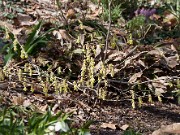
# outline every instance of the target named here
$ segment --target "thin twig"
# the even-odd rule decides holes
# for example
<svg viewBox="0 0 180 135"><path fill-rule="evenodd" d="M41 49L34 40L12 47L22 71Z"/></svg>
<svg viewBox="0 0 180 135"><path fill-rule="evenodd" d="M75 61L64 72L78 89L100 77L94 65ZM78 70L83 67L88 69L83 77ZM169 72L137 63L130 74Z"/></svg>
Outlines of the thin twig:
<svg viewBox="0 0 180 135"><path fill-rule="evenodd" d="M146 31L143 36L143 40L145 38L147 34L150 30L152 26L153 25L149 25L148 29Z"/></svg>
<svg viewBox="0 0 180 135"><path fill-rule="evenodd" d="M109 18L108 31L106 37L106 41L104 49L104 53L105 51L103 62L105 61L107 55L107 51L109 42L110 31L111 25L111 8L112 0L111 0L109 4L108 3L109 14Z"/></svg>
<svg viewBox="0 0 180 135"><path fill-rule="evenodd" d="M111 82L123 84L129 84L133 85L142 84L148 83L152 82L150 83L154 82L153 83L158 82L163 79L156 78L158 79L144 81L142 82L137 82L131 83L119 80L115 80L109 79L106 81ZM180 79L180 77L178 76L167 76L167 80L169 80Z"/></svg>
<svg viewBox="0 0 180 135"><path fill-rule="evenodd" d="M63 19L66 25L69 26L68 23L67 19L66 18L63 13L62 9L61 8L60 1L58 0L56 0L57 5L59 10L61 14L61 16Z"/></svg>

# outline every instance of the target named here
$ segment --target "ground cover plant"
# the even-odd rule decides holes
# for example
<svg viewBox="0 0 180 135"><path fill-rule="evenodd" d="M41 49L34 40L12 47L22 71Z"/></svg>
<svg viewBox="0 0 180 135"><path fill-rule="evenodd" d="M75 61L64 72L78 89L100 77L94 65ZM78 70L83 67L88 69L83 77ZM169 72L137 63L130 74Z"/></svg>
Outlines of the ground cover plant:
<svg viewBox="0 0 180 135"><path fill-rule="evenodd" d="M170 1L137 1L139 0L131 1L127 0L121 1L116 0L84 1L67 1L53 0L45 1L41 0L25 1L6 1L0 0L1 7L0 36L0 47L1 51L0 62L1 66L0 71L0 88L3 93L1 100L1 104L8 106L6 102L9 104L28 106L32 104L47 112L48 113L40 115L30 114L35 117L29 117L24 114L25 119L21 119L13 120L14 112L5 109L2 113L2 127L7 126L12 127L12 132L16 132L16 126L20 134L45 134L46 129L50 124L54 124L61 115L56 114L59 110L65 113L72 112L71 118L80 125L90 120L95 121L91 125L87 124L84 128L79 126L76 130L73 125L71 131L63 134L90 134L88 127L92 134L124 134L148 134L159 128L161 120L157 120L157 127L150 128L143 120L144 117L151 117L149 113L153 110L153 105L160 107L161 111L157 110L160 114L164 113L168 115L163 124L170 124L174 122L178 122L179 118L180 90L180 69L179 54L180 50L179 23L180 6L178 0ZM170 104L169 108L174 107L173 113L161 109L161 105ZM42 121L46 123L42 123L42 127L34 126L32 121ZM107 118L112 115L113 118L108 121L104 118L104 114ZM48 106L52 107L52 111L55 115L49 116L51 113ZM71 129L66 123L61 124L67 129ZM9 118L9 123L5 120L6 111ZM141 120L135 118L140 115L144 116ZM112 133L107 129L114 130ZM133 116L133 120L127 120L129 119ZM148 106L152 107L148 111ZM116 113L121 115L116 117ZM173 117L177 117L176 121Z"/></svg>
<svg viewBox="0 0 180 135"><path fill-rule="evenodd" d="M84 124L84 126L77 128L69 127L69 124L72 123L68 118L70 114L62 113L64 112L59 112L55 115L53 115L50 109L44 114L41 112L33 112L33 110L29 110L26 108L22 106L11 106L13 107L6 108L2 110L1 111L0 134L5 135L13 135L11 134L18 135L30 134L34 135L39 134L37 135L54 134L59 134L70 135L68 134L74 135L78 134L82 135L86 134L86 135L90 134L88 128L90 124L91 123L88 123ZM23 113L26 117L22 117Z"/></svg>

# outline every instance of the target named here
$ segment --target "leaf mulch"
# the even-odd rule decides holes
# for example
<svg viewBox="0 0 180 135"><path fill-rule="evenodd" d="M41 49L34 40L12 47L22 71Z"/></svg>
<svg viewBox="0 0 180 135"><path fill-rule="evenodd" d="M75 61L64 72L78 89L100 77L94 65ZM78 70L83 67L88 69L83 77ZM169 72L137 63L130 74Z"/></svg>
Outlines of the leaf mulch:
<svg viewBox="0 0 180 135"><path fill-rule="evenodd" d="M77 92L65 94L58 95L50 94L47 97L42 94L38 93L23 92L21 91L10 89L12 90L1 90L9 85L6 83L1 83L0 87L1 97L1 107L5 106L16 105L21 105L25 107L31 106L35 106L37 110L42 112L46 110L48 106L51 106L53 111L56 112L58 111L73 112L72 117L77 123L81 124L87 120L92 120L94 121L90 128L92 135L108 135L110 134L115 135L119 135L123 133L123 130L126 130L128 128L132 128L136 131L146 135L151 134L155 130L159 129L162 125L166 125L174 123L180 122L180 106L176 105L177 104L171 102L165 103L154 102L153 104L148 104L144 103L141 108L132 109L130 101L125 101L117 102L119 101L112 102L114 101L103 101L92 99L83 95L82 93Z"/></svg>
<svg viewBox="0 0 180 135"><path fill-rule="evenodd" d="M94 121L90 128L92 135L119 135L123 133L123 131L129 128L133 128L134 130L143 134L143 135L147 135L151 134L154 130L159 129L162 125L166 125L174 123L180 122L180 106L175 103L174 101L169 98L163 99L163 103L158 102L157 99L154 99L154 103L150 103L144 102L140 108L133 109L131 104L131 100L113 101L105 101L92 97L85 95L81 92L72 92L65 94L55 94L53 93L46 96L39 91L35 91L34 93L28 92L23 91L22 88L14 88L9 84L9 82L0 82L0 107L8 106L13 105L21 105L25 107L35 106L35 111L39 111L43 112L47 110L48 106L51 106L54 113L61 110L67 112L72 112L72 119L76 121L76 123L81 124L89 119ZM159 68L160 67L164 68L164 70L155 72L159 72L160 76L164 76L168 73L173 73L175 76L179 74L179 63L175 56L177 53L179 56L179 44L176 40L169 43L163 43L157 46L162 46L159 51L156 49L150 47L146 49L145 47L140 47L131 53L132 48L130 47L124 49L124 52L120 52L115 50L107 50L110 52L107 56L107 62L112 62L116 64L117 72L121 71L123 73L127 73L130 77L129 82L133 84L137 81L138 77L142 77L142 72L135 72L137 65L146 69L154 68L152 63L143 63L144 58L143 51L148 54L153 56L152 59L154 63L156 63L155 67ZM45 0L41 0L37 1L33 0L29 3L25 3L26 7L23 8L26 14L18 13L13 25L6 22L7 20L0 21L0 26L4 26L4 22L12 32L18 34L24 29L35 24L39 18L52 22L65 23L57 19L57 16L59 16L59 10L52 5L43 1ZM74 17L75 13L70 13L69 9L65 16L70 19L70 18ZM22 3L16 3L16 7L12 9L19 9L19 7L22 7ZM91 13L91 18L96 19L98 13L93 11L94 17ZM70 6L68 2L67 5L62 5L65 7ZM165 55L162 58L160 51ZM113 85L116 86L120 87L118 83ZM163 85L161 89L157 89L162 91L164 87ZM174 54L172 57L168 52ZM163 65L159 62L167 63ZM156 83L152 86L156 88ZM178 69L176 70L170 70L168 69ZM119 77L121 77L121 73L119 73ZM126 64L119 64L120 62ZM167 76L164 80L169 78ZM37 3L41 1L41 4ZM10 9L7 9L7 13ZM170 49L168 50L167 45ZM74 5L70 5L73 7ZM158 58L157 60L154 58ZM125 61L121 61L125 59ZM121 88L121 90L125 88ZM147 49L152 48L149 50Z"/></svg>

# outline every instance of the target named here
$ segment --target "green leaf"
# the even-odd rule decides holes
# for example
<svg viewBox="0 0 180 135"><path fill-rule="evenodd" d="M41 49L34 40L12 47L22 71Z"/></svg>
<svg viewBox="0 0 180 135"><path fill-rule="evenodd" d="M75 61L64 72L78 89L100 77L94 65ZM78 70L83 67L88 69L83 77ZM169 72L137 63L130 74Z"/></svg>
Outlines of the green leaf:
<svg viewBox="0 0 180 135"><path fill-rule="evenodd" d="M92 121L87 121L83 126L82 128L86 129L90 128L88 127L94 122Z"/></svg>
<svg viewBox="0 0 180 135"><path fill-rule="evenodd" d="M19 13L24 13L24 10L21 8L15 8L15 10Z"/></svg>
<svg viewBox="0 0 180 135"><path fill-rule="evenodd" d="M42 21L40 21L39 24L36 25L29 36L25 45L24 46L25 52L28 54L33 54L40 48L45 45L46 45L47 41L48 41L47 36L50 32L54 30L54 28L50 29L42 34L39 35L41 27L42 27Z"/></svg>
<svg viewBox="0 0 180 135"><path fill-rule="evenodd" d="M36 40L40 31L40 29L42 25L42 21L41 21L36 25L35 24L34 28L30 34L25 45L25 48L29 48L30 46L34 41L35 40Z"/></svg>
<svg viewBox="0 0 180 135"><path fill-rule="evenodd" d="M5 56L4 61L6 65L10 59L11 60L15 54L14 53L10 53L6 55Z"/></svg>
<svg viewBox="0 0 180 135"><path fill-rule="evenodd" d="M139 133L137 133L131 129L124 131L123 135L142 135Z"/></svg>
<svg viewBox="0 0 180 135"><path fill-rule="evenodd" d="M88 129L80 129L78 135L91 135Z"/></svg>

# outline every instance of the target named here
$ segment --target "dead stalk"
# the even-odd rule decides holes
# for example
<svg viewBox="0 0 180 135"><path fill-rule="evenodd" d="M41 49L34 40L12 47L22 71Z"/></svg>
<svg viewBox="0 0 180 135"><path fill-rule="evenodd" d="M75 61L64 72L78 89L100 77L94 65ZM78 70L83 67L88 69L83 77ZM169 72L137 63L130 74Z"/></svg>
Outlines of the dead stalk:
<svg viewBox="0 0 180 135"><path fill-rule="evenodd" d="M108 31L106 36L106 40L104 49L105 55L104 53L103 63L105 60L107 55L107 51L109 42L110 31L111 27L111 8L112 0L111 0L108 5L109 13L109 18Z"/></svg>

